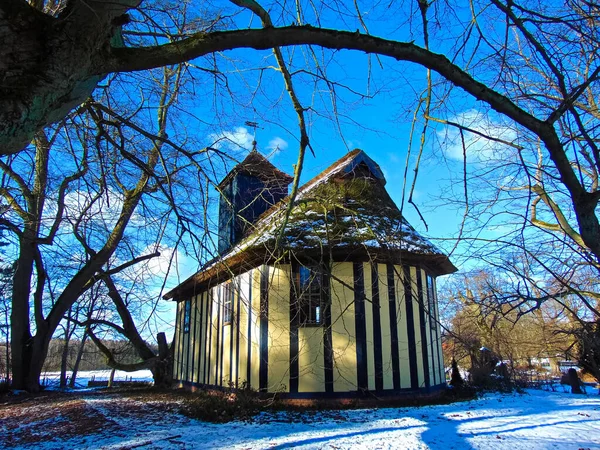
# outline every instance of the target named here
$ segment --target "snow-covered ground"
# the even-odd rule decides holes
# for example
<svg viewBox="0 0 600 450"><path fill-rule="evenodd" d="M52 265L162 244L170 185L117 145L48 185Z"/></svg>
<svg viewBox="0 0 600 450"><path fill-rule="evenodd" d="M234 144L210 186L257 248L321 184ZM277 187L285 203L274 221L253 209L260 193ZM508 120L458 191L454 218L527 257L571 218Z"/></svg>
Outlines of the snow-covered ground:
<svg viewBox="0 0 600 450"><path fill-rule="evenodd" d="M469 449L600 449L600 396L593 394L585 396L531 390L524 394L489 394L478 400L447 405L405 408L391 408L295 413L282 412L263 414L251 423L235 422L223 424L211 424L188 418L179 414L154 408L152 411L142 409L156 406L129 399L118 408L109 408L111 395L86 398L85 403L90 409L91 416L107 416L114 425L96 434L76 435L67 439L55 435L53 439L19 448L48 449L52 448L103 449L278 449L291 448L314 449Z"/></svg>
<svg viewBox="0 0 600 450"><path fill-rule="evenodd" d="M110 378L111 369L107 369L105 370L81 371L77 372L75 387L80 388L87 387L89 380L106 381ZM134 381L153 382L152 374L150 370L141 370L132 372L128 372L117 370L115 372L114 381ZM43 372L40 378L42 384L47 387L53 388L59 386L60 372ZM67 376L72 377L72 371L67 371Z"/></svg>

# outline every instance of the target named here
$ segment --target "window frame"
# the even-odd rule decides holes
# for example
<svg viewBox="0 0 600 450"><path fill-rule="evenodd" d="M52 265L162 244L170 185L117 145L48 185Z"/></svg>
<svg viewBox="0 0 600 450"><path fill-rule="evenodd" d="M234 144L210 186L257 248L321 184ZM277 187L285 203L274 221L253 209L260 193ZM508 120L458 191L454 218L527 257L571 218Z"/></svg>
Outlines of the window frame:
<svg viewBox="0 0 600 450"><path fill-rule="evenodd" d="M427 289L428 309L430 325L430 328L436 330L438 321L437 315L436 300L436 295L434 285L434 279L431 275L427 274L426 275Z"/></svg>
<svg viewBox="0 0 600 450"><path fill-rule="evenodd" d="M320 327L325 325L325 314L330 302L329 278L323 265L305 265L298 263L293 265L293 300L295 312L293 319L299 327ZM311 286L317 276L318 278L316 289L304 290L301 283L303 271L308 271L309 281L308 285Z"/></svg>
<svg viewBox="0 0 600 450"><path fill-rule="evenodd" d="M189 334L191 327L191 300L185 300L184 303L183 325L183 333L185 334Z"/></svg>
<svg viewBox="0 0 600 450"><path fill-rule="evenodd" d="M228 281L223 285L222 292L223 316L223 326L231 325L233 321L233 308L235 293L235 286L233 281Z"/></svg>

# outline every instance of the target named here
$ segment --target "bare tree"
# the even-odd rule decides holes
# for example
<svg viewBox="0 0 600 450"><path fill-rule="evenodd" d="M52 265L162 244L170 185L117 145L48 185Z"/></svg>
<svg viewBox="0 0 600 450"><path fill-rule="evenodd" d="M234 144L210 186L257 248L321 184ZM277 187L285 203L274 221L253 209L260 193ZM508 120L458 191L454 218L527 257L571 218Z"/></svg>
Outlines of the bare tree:
<svg viewBox="0 0 600 450"><path fill-rule="evenodd" d="M463 342L456 342L459 346L463 347L467 354L477 352L481 346L485 346L503 358L511 361L524 360L531 357L554 356L558 353L564 353L572 344L572 340L567 339L561 331L565 329L565 323L570 324L569 313L554 299L544 301L544 306L537 309L532 313L523 314L506 301L506 297L518 295L516 285L500 270L488 271L473 271L456 278L452 284L447 286L444 297L455 308L451 324L450 339L454 333Z"/></svg>
<svg viewBox="0 0 600 450"><path fill-rule="evenodd" d="M147 131L139 137L134 119L129 119L130 127L135 127L136 134L127 131L124 121L113 121L114 111L98 102L90 102L84 111L70 119L76 126L66 123L50 137L44 132L39 132L34 152L25 151L13 157L9 163L1 162L4 173L4 183L0 192L9 207L2 220L15 237L18 250L12 293L11 326L13 386L35 391L39 388L39 377L51 337L65 316L79 298L99 280L106 280L123 270L159 254L156 249L167 235L177 240L175 228L189 226L189 222L178 219L173 207L173 197L179 192L175 181L185 167L193 167L198 173L199 162L190 153L184 164L174 159L166 163L168 140L166 136L168 112L178 95L181 68L164 68L161 77L152 81L157 82L158 108L155 134ZM132 331L129 335L140 349L142 339ZM71 320L67 317L65 324L67 335L71 333ZM34 312L34 328L30 323L30 307ZM124 325L127 330L134 326L132 322ZM207 153L203 150L195 155Z"/></svg>
<svg viewBox="0 0 600 450"><path fill-rule="evenodd" d="M571 253L583 259L575 261L571 273L557 274L556 279L567 291L583 260L594 277L600 261L600 223L598 218L600 151L597 146L598 32L598 5L585 1L517 3L498 0L473 1L468 4L422 1L393 4L367 3L350 8L343 2L296 2L293 7L283 2L234 1L209 3L202 8L188 2L176 7L165 1L140 1L104 2L19 0L0 7L0 36L7 44L1 52L2 81L0 91L0 154L9 155L21 152L38 132L37 147L45 145L39 130L67 116L74 107L85 104L98 125L108 129L101 138L118 137L113 146L120 149L120 125L128 118L88 99L104 78L110 87L121 78L134 80L135 73L180 63L204 81L212 80L211 90L202 85L203 93L227 95L232 99L240 95L222 67L228 63L222 52L237 49L272 49L299 124L299 155L292 198L297 187L305 151L311 148L305 115L315 118L339 111L334 105L355 93L343 77L327 70L327 61L343 62L344 49L377 55L364 83L369 93L374 78L397 87L407 63L413 63L416 115L422 127L416 161L421 160L434 120L456 128L462 141L472 133L512 148L518 164L507 167L507 174L515 176L509 191L524 193L518 214L542 233L561 236L565 252L556 261ZM457 105L473 108L514 131L510 136L500 136L454 119ZM256 62L253 51L244 52L256 74L245 91L251 103L265 91L261 78L270 64ZM519 248L542 267L549 264L530 243L525 232ZM331 112L312 94L325 91L330 98ZM145 160L145 176L148 181L159 163ZM14 319L28 324L23 308L16 310ZM315 90L303 90L295 80L309 81ZM26 268L15 279L30 279L33 271ZM23 281L19 298L27 297L28 288ZM373 37L368 30L376 28L384 37ZM398 30L406 31L404 41L396 40ZM260 18L260 28L254 28L253 16ZM25 266L32 267L35 255L31 254ZM106 260L86 274L96 273ZM464 188L469 209L469 187ZM584 294L579 299L594 306ZM27 332L17 339L28 341ZM341 128L339 116L333 121ZM168 137L159 136L163 145ZM177 159L177 151L168 156Z"/></svg>
<svg viewBox="0 0 600 450"><path fill-rule="evenodd" d="M40 128L67 114L72 107L85 101L105 73L139 71L181 62L239 47L263 49L307 44L335 50L353 49L415 63L429 69L513 123L518 134L540 142L561 185L569 197L576 229L586 247L597 261L600 257L600 226L596 213L599 196L592 180L583 176L571 163L578 156L597 168L600 155L596 147L594 131L594 92L600 70L593 65L597 50L596 5L584 2L528 6L496 0L470 4L473 20L464 22L458 5L420 2L404 26L411 27L413 17L419 17L422 25L412 30L425 45L373 37L366 33L324 28L327 17L314 16L310 5L299 3L293 13L277 3L268 5L281 23L294 21L294 26L278 26L262 12L268 9L253 1L235 3L259 15L266 27L259 29L241 29L237 20L225 20L218 10L236 12L225 4L195 14L201 29L176 35L176 27L156 26L151 35L165 38L152 43L143 42L143 46L115 44L130 26L135 34L138 17L157 12L154 4L135 1L116 3L74 1L62 3L18 1L2 8L2 20L17 26L2 28L5 42L14 42L3 61L10 61L11 71L5 71L3 86L20 86L19 95L3 95L2 122L7 133L2 136L2 153L18 152ZM442 16L458 25L456 29L444 26L444 34L430 25ZM364 31L369 29L358 8L352 18ZM489 30L485 25L499 16L504 18L503 27ZM42 47L32 30L47 29ZM425 103L427 116L439 109L439 105ZM442 101L452 101L455 90L449 89L449 94L442 93ZM217 31L226 26L229 31Z"/></svg>

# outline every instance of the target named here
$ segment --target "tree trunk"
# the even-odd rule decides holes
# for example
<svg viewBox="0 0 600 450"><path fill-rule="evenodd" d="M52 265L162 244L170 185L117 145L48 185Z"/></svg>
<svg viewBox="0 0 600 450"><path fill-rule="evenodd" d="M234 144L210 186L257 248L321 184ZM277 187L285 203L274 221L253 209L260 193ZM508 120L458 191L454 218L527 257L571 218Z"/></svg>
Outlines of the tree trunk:
<svg viewBox="0 0 600 450"><path fill-rule="evenodd" d="M576 394L583 394L581 387L580 381L576 370L574 368L570 368L567 372L568 380L571 387L571 393Z"/></svg>
<svg viewBox="0 0 600 450"><path fill-rule="evenodd" d="M59 384L60 388L66 388L67 384L67 374L66 376L68 362L69 352L69 346L71 335L71 313L72 309L70 307L67 317L65 331L65 341L63 347L61 358L61 365L60 382Z"/></svg>
<svg viewBox="0 0 600 450"><path fill-rule="evenodd" d="M7 327L6 331L5 352L6 369L5 372L5 381L10 383L11 375L11 350L10 343L11 345L10 337L10 333ZM10 322L9 319L9 315L8 308L6 308L5 313L5 323L8 328Z"/></svg>
<svg viewBox="0 0 600 450"><path fill-rule="evenodd" d="M88 335L84 330L84 333L78 350L71 377L69 381L69 388L75 388L75 382L84 350Z"/></svg>
<svg viewBox="0 0 600 450"><path fill-rule="evenodd" d="M157 336L159 351L159 359L151 370L152 370L155 387L164 388L169 388L172 384L172 362L171 353L166 340L166 336L164 332L160 332Z"/></svg>
<svg viewBox="0 0 600 450"><path fill-rule="evenodd" d="M35 393L40 391L40 384L39 382L44 363L46 358L50 341L54 330L50 331L47 325L39 328L32 340L32 344L30 348L29 370L25 380L25 389L29 392Z"/></svg>
<svg viewBox="0 0 600 450"><path fill-rule="evenodd" d="M30 332L30 307L31 281L33 272L34 256L33 244L23 236L19 245L20 249L13 280L11 320L11 349L12 371L12 388L17 389L27 389L30 372L30 363L32 348L32 336Z"/></svg>
<svg viewBox="0 0 600 450"><path fill-rule="evenodd" d="M110 376L108 382L108 386L106 386L110 388L113 387L115 373L116 369L114 367L111 371Z"/></svg>
<svg viewBox="0 0 600 450"><path fill-rule="evenodd" d="M51 17L37 10L23 0L11 0L0 4L0 68L0 124L0 155L18 152L30 142L36 132L46 126L61 119L72 109L87 99L104 75L94 75L96 68L100 66L106 52L113 45L117 46L120 35L120 22L127 19L118 20L127 10L137 4L140 0L123 0L116 2L90 1L70 1L58 17Z"/></svg>

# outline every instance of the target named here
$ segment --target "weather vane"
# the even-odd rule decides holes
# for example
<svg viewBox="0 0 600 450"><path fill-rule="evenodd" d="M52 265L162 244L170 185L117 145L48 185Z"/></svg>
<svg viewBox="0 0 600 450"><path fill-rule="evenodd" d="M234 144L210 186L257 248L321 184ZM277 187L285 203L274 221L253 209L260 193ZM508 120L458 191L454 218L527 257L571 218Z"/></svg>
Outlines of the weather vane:
<svg viewBox="0 0 600 450"><path fill-rule="evenodd" d="M256 132L257 128L261 128L262 129L257 122L251 121L247 121L246 120L245 125L254 129L253 139L252 146L253 146L252 151L257 151L256 146L257 145L256 138Z"/></svg>

